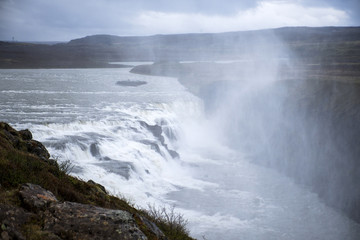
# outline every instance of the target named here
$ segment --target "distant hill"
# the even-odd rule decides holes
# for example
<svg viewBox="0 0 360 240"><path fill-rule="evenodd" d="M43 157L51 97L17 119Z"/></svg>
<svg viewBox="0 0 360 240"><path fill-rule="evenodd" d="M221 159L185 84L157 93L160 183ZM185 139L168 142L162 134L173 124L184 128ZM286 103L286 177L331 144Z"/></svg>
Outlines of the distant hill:
<svg viewBox="0 0 360 240"><path fill-rule="evenodd" d="M62 67L112 67L108 62L130 61L199 60L223 60L248 58L254 54L269 51L278 54L274 57L289 57L290 52L292 57L296 56L309 62L360 62L360 27L321 27L317 28L303 27L287 27L284 28L250 31L219 33L193 34L159 35L139 37L123 37L108 35L95 35L73 40L69 42L50 45L45 44L0 42L0 68L39 68Z"/></svg>

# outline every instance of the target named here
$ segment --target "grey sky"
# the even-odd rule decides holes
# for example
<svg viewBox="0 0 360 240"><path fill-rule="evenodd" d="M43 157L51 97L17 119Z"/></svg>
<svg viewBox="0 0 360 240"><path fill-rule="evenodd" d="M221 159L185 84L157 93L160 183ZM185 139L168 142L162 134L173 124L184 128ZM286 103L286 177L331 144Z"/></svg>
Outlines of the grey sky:
<svg viewBox="0 0 360 240"><path fill-rule="evenodd" d="M319 0L315 1L307 0L199 0L88 0L0 0L0 40L11 40L13 36L17 41L67 41L72 39L94 34L131 35L144 35L178 33L199 32L217 32L247 30L288 26L360 26L360 0Z"/></svg>

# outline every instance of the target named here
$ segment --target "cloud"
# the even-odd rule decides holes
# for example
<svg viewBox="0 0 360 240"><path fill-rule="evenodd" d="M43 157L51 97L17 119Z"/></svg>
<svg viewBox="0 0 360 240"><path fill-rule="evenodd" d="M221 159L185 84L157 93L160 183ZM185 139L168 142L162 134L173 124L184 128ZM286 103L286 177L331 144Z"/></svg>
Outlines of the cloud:
<svg viewBox="0 0 360 240"><path fill-rule="evenodd" d="M101 33L123 35L132 33L129 24L128 20L134 12L130 7L130 1L118 1L108 0L104 1L92 0L63 0L59 1L55 0L0 0L0 39L5 40L10 40L13 35L18 41L27 40L68 40L79 37Z"/></svg>
<svg viewBox="0 0 360 240"><path fill-rule="evenodd" d="M263 0L259 1L253 0L196 0L171 1L161 0L80 0L0 0L0 40L9 40L13 37L18 40L65 40L96 34L131 35L144 35L178 33L199 32L220 32L280 27L285 26L300 26L353 25L357 22L350 22L350 17L354 18L349 9L344 7L357 0L321 0L317 1L303 0L293 0L281 1ZM353 6L353 11L357 10Z"/></svg>
<svg viewBox="0 0 360 240"><path fill-rule="evenodd" d="M286 1L262 1L257 4L256 7L248 9L244 11L239 11L235 14L227 16L223 15L210 15L191 13L175 13L152 11L142 11L134 20L134 24L142 28L143 33L147 34L164 33L210 32L220 32L244 30L250 30L288 26L332 26L347 25L349 17L345 11L340 10L330 7L310 7L302 6L299 1L294 2Z"/></svg>

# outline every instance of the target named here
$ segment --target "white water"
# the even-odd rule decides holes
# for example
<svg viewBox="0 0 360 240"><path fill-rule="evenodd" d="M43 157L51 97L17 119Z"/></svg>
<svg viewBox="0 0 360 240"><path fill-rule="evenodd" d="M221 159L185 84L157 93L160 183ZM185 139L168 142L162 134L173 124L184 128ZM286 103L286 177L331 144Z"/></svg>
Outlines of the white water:
<svg viewBox="0 0 360 240"><path fill-rule="evenodd" d="M192 235L200 239L204 236L209 239L359 239L360 233L359 225L323 204L316 195L295 184L289 179L273 171L250 163L245 156L222 145L223 133L204 117L201 101L189 93L173 78L141 76L128 73L129 69L64 69L62 70L0 70L0 120L9 122L17 128L28 128L33 132L34 138L43 142L54 157L61 161L70 160L74 167L72 174L84 180L91 179L105 186L112 194L124 196L131 199L138 205L145 207L148 203L160 205L176 205L176 210L184 214L189 221L189 225ZM115 84L120 80L147 81L146 85L135 87L123 87ZM164 143L150 130L153 125L161 126ZM172 158L170 149L180 153L180 158Z"/></svg>

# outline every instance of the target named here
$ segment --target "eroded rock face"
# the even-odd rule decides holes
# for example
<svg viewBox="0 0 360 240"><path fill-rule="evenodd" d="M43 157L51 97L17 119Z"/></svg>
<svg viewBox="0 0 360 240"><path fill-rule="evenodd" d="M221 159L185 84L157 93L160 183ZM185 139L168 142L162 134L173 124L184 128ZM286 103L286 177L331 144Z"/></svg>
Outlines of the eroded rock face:
<svg viewBox="0 0 360 240"><path fill-rule="evenodd" d="M163 233L154 223L150 221L146 218L140 215L137 215L141 220L154 235L155 233L156 238L160 239L165 240L167 239Z"/></svg>
<svg viewBox="0 0 360 240"><path fill-rule="evenodd" d="M23 209L7 205L0 204L0 239L2 240L13 239L25 240L25 236L21 233L21 229L22 225L29 221L31 217L33 217L34 214L24 211Z"/></svg>
<svg viewBox="0 0 360 240"><path fill-rule="evenodd" d="M32 153L32 154L36 155L42 159L46 161L47 160L50 158L50 155L46 148L39 142L34 140L29 140L31 141L26 141L26 144L28 152Z"/></svg>
<svg viewBox="0 0 360 240"><path fill-rule="evenodd" d="M71 239L129 239L133 240L142 239L147 239L145 235L140 230L131 214L125 211L119 210L113 210L82 204L70 202L66 202L64 203L54 204L49 207L45 213L45 219L44 230L49 231L54 233L62 238Z"/></svg>
<svg viewBox="0 0 360 240"><path fill-rule="evenodd" d="M127 211L107 209L90 205L71 202L59 202L54 195L54 194L37 185L28 183L22 186L19 192L22 203L26 208L14 207L0 204L0 239L24 239L28 238L21 233L25 225L30 223L32 219L40 219L43 224L42 229L37 229L37 236L41 236L45 239L105 239L144 240L148 238L145 235L139 228L133 215ZM138 216L142 223L145 224L152 234L158 239L166 239L163 233L159 230L155 224L143 217Z"/></svg>
<svg viewBox="0 0 360 240"><path fill-rule="evenodd" d="M59 202L56 198L53 193L44 189L38 185L27 183L22 186L19 192L20 198L25 209L18 207L11 207L4 205L0 205L0 222L1 226L0 233L0 239L27 239L21 234L24 224L28 224L31 219L38 218L42 218L43 226L37 234L43 236L47 239L109 239L144 240L148 238L139 228L133 215L127 211L107 209L90 205L71 202ZM161 231L157 228L155 224L140 216L140 219L158 239L166 239Z"/></svg>
<svg viewBox="0 0 360 240"><path fill-rule="evenodd" d="M138 122L145 128L150 131L153 135L153 136L159 140L161 144L168 152L172 158L179 158L180 156L176 151L169 149L167 144L165 143L165 139L163 135L162 136L163 131L161 126L157 125L150 125L147 123L143 121ZM141 142L147 145L149 145L157 152L161 154L161 152L159 146L154 142L152 142L145 140Z"/></svg>
<svg viewBox="0 0 360 240"><path fill-rule="evenodd" d="M37 185L28 183L21 187L21 189L19 192L23 202L26 207L33 210L40 210L44 209L52 203L54 203L58 202L58 201L52 192L46 190Z"/></svg>
<svg viewBox="0 0 360 240"><path fill-rule="evenodd" d="M0 124L0 129L3 130L4 137L8 140L9 144L10 142L14 148L19 150L23 150L35 155L46 161L49 160L50 156L49 152L47 150L40 142L33 140L32 139L32 135L30 131L28 130L23 130L19 131L19 132L12 128L9 124L2 122Z"/></svg>
<svg viewBox="0 0 360 240"><path fill-rule="evenodd" d="M32 133L27 129L23 130L20 130L19 133L22 139L25 140L32 140Z"/></svg>

